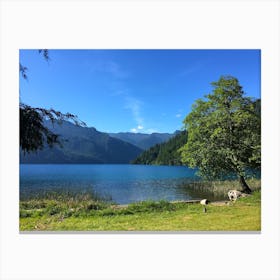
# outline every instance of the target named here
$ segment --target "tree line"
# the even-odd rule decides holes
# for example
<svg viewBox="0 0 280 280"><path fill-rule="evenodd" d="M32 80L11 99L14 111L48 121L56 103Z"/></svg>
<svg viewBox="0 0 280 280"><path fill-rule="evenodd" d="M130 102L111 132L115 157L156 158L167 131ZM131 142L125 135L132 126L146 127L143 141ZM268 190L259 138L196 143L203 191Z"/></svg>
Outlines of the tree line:
<svg viewBox="0 0 280 280"><path fill-rule="evenodd" d="M134 164L145 164L150 165L148 164L163 165L183 165L183 164L179 150L187 141L187 132L188 131L184 130L179 132L173 137L164 143L158 144L145 151L134 160L131 162Z"/></svg>

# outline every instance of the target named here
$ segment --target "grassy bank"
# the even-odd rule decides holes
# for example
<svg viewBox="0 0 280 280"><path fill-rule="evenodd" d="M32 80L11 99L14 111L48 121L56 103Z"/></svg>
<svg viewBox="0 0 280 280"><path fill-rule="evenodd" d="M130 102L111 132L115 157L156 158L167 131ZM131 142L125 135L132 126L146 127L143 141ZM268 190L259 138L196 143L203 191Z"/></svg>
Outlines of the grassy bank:
<svg viewBox="0 0 280 280"><path fill-rule="evenodd" d="M83 196L70 199L41 199L20 201L20 231L45 231L43 230L52 231L119 231L225 231L257 231L261 229L261 196L260 191L255 191L252 195L241 199L234 203L214 203L207 205L207 212L204 214L202 205L198 204L180 203L172 203L164 201L157 202L149 201L133 204L123 207L103 202L92 200Z"/></svg>

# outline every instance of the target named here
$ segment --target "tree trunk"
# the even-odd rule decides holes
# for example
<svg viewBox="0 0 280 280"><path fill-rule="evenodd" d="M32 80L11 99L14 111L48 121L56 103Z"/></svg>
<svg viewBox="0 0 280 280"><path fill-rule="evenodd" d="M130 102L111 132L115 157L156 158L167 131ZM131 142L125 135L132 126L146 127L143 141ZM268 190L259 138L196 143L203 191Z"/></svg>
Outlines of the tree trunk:
<svg viewBox="0 0 280 280"><path fill-rule="evenodd" d="M239 176L239 181L242 188L242 192L249 194L252 192L252 191L247 184L244 178L244 176L240 175Z"/></svg>

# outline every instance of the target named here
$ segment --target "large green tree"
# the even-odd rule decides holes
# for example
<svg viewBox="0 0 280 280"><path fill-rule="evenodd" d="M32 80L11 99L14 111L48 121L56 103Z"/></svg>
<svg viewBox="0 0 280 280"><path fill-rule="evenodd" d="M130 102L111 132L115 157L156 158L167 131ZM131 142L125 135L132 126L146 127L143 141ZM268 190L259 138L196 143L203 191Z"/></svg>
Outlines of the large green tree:
<svg viewBox="0 0 280 280"><path fill-rule="evenodd" d="M181 149L182 162L190 167L198 167L200 175L209 179L218 179L223 177L232 173L236 174L239 178L243 193L250 193L251 190L246 181L246 171L249 169L256 169L261 167L261 130L260 101L245 96L242 87L237 79L231 76L222 76L218 81L212 83L213 91L202 99L197 100L193 106L190 114L185 118L184 123L188 132L188 141Z"/></svg>
<svg viewBox="0 0 280 280"><path fill-rule="evenodd" d="M54 133L45 126L44 121L47 120L51 120L53 124L55 122L62 123L63 120L69 120L73 122L78 125L85 125L85 123L79 120L76 115L69 113L62 113L59 111L52 109L53 108L48 109L30 106L20 101L19 107L20 121L20 147L23 152L28 153L36 151L43 148L46 144L51 147L55 144L61 144L60 140L58 135ZM28 68L19 63L19 72L26 81L28 77L27 74ZM45 60L48 61L50 60L49 53L47 49L41 49L37 51L42 54Z"/></svg>

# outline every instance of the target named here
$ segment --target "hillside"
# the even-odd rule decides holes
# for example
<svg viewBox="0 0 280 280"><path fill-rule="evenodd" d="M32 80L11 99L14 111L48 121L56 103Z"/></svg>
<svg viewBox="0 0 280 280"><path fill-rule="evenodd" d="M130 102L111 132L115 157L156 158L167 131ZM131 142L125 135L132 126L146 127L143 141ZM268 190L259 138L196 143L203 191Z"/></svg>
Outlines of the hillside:
<svg viewBox="0 0 280 280"><path fill-rule="evenodd" d="M52 148L46 147L36 153L32 153L24 155L21 151L20 156L20 162L23 163L128 163L139 155L143 150L131 144L109 136L108 134L97 131L95 128L81 127L65 121L62 125L54 124L53 126L50 122L46 122L46 126L55 133L60 135L62 146L57 145Z"/></svg>
<svg viewBox="0 0 280 280"><path fill-rule="evenodd" d="M141 154L134 160L131 162L134 164L145 164L168 165L182 165L182 164L178 150L180 148L187 142L187 133L185 130L178 133L173 137L166 142L161 144L158 144L145 151Z"/></svg>
<svg viewBox="0 0 280 280"><path fill-rule="evenodd" d="M165 142L174 136L174 134L168 133L153 133L151 134L139 133L121 132L119 133L109 133L110 136L116 138L134 145L144 150L148 149L153 146L157 144L159 144Z"/></svg>

